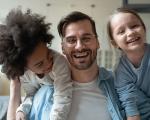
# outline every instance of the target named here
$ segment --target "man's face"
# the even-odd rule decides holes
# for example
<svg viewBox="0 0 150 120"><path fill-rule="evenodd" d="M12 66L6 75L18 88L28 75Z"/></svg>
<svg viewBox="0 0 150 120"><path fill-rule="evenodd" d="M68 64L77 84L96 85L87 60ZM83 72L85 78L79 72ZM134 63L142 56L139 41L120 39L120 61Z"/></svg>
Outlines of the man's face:
<svg viewBox="0 0 150 120"><path fill-rule="evenodd" d="M92 66L93 63L95 63L97 54L97 50L99 47L99 43L94 33L93 33L91 24L89 20L80 20L82 21L75 22L68 24L68 25L65 30L65 34L64 38L62 42L62 48L63 52L66 56L68 60L71 65L71 67L73 67L80 70L84 70Z"/></svg>

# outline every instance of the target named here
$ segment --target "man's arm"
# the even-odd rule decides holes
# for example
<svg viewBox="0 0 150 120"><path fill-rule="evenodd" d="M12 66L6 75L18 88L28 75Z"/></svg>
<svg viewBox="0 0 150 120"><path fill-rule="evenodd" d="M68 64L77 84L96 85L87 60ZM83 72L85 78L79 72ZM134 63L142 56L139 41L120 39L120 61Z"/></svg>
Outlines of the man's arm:
<svg viewBox="0 0 150 120"><path fill-rule="evenodd" d="M10 96L8 108L7 115L7 120L16 120L16 111L21 102L21 84L19 80L20 79L15 79L17 80L11 80L10 85Z"/></svg>

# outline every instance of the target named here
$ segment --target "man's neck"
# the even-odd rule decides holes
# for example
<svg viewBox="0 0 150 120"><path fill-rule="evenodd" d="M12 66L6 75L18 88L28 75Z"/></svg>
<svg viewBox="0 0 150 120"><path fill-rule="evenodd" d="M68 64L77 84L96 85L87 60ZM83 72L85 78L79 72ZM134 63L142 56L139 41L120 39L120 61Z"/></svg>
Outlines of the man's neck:
<svg viewBox="0 0 150 120"><path fill-rule="evenodd" d="M81 83L85 83L93 81L97 76L98 74L98 65L97 64L93 64L91 67L86 70L79 70L75 68L71 68L72 74L72 78L73 80Z"/></svg>

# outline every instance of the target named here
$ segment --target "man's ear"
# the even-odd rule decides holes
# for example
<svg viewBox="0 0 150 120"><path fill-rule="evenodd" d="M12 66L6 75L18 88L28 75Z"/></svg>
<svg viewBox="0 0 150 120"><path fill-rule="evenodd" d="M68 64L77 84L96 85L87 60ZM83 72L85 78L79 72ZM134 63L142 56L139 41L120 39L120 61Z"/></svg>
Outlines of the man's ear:
<svg viewBox="0 0 150 120"><path fill-rule="evenodd" d="M100 42L97 38L97 49L101 48L100 47Z"/></svg>
<svg viewBox="0 0 150 120"><path fill-rule="evenodd" d="M62 53L65 54L64 45L64 44L65 43L61 42Z"/></svg>

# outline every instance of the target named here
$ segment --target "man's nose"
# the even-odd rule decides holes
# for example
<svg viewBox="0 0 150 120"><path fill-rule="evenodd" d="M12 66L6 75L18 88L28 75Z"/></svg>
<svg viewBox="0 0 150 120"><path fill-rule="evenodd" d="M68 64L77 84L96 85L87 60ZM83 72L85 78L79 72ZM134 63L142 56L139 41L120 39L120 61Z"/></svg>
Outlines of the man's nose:
<svg viewBox="0 0 150 120"><path fill-rule="evenodd" d="M78 49L79 50L83 48L84 47L86 46L84 44L79 38L76 43L75 49Z"/></svg>

